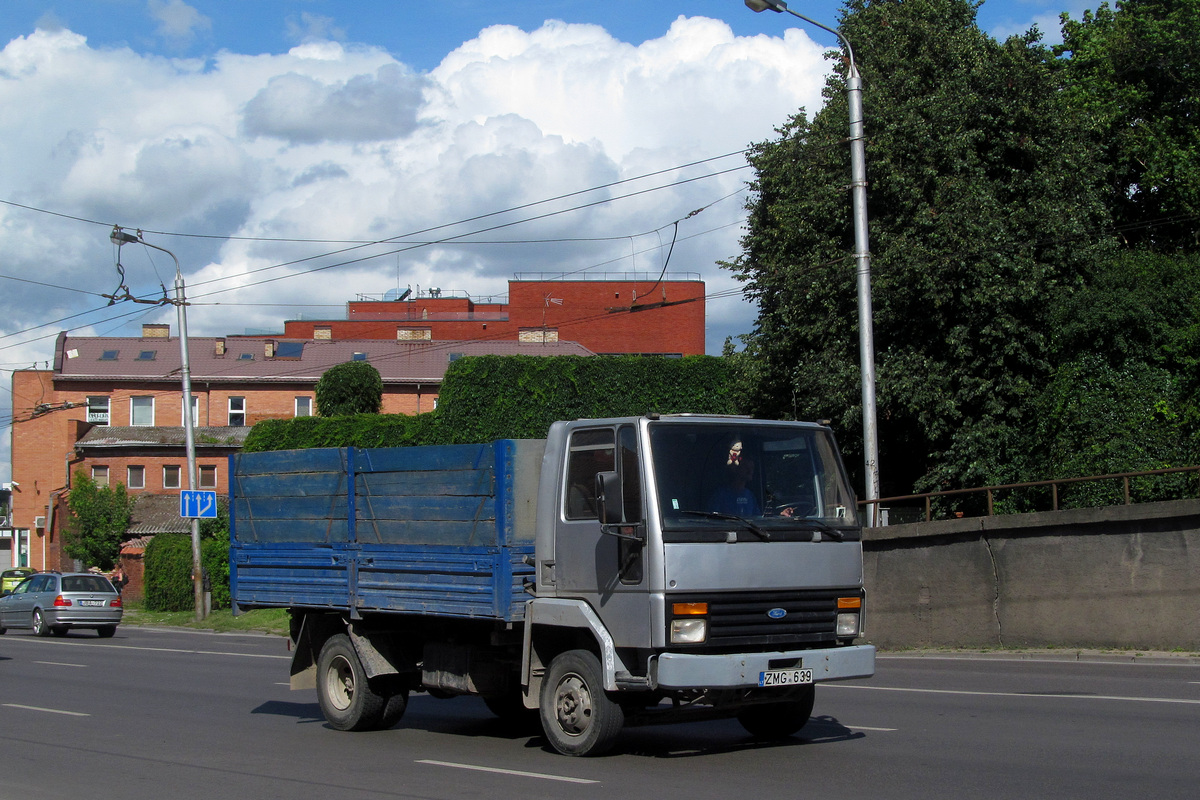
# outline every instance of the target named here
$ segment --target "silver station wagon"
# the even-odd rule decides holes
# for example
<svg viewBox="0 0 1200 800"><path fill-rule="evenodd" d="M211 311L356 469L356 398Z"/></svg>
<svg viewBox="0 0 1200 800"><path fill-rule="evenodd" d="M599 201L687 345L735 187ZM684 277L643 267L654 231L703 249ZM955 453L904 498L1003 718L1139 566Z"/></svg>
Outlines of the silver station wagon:
<svg viewBox="0 0 1200 800"><path fill-rule="evenodd" d="M78 628L95 629L98 635L105 638L113 636L123 614L123 607L120 595L107 578L96 573L38 573L25 579L10 593L0 598L0 635L8 629L31 629L38 635L64 636L69 630Z"/></svg>

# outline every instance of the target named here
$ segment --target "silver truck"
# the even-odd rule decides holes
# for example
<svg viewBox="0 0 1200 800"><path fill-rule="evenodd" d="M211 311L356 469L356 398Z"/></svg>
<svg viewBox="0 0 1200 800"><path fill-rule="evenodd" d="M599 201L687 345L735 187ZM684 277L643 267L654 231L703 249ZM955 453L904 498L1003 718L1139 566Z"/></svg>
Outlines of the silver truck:
<svg viewBox="0 0 1200 800"><path fill-rule="evenodd" d="M231 465L231 588L236 609L287 607L292 613L292 688L314 688L329 725L346 731L390 727L399 721L413 691L442 698L478 694L497 715L515 720L538 714L548 745L567 755L597 755L612 747L624 725L734 716L753 737L789 737L809 720L818 683L873 675L875 647L862 643L864 602L860 519L832 433L825 425L731 417L650 414L642 417L555 422L545 440L501 440L490 444L360 450L352 448L240 454Z"/></svg>

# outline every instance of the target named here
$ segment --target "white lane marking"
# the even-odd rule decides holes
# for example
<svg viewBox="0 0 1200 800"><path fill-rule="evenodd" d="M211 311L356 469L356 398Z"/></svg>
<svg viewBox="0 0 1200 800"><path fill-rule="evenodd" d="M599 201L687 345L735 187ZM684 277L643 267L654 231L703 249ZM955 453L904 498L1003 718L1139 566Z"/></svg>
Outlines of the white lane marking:
<svg viewBox="0 0 1200 800"><path fill-rule="evenodd" d="M45 665L58 666L71 667L84 668L88 665L62 662L44 661L34 661L33 663Z"/></svg>
<svg viewBox="0 0 1200 800"><path fill-rule="evenodd" d="M24 705L18 704L6 703L2 706L13 708L72 716L83 717L88 717L92 715L86 713L47 708Z"/></svg>
<svg viewBox="0 0 1200 800"><path fill-rule="evenodd" d="M891 732L899 730L895 728L875 727L861 726L837 722L823 720L811 721L810 719L809 726L814 725L818 727L832 727L848 729L852 731Z"/></svg>
<svg viewBox="0 0 1200 800"><path fill-rule="evenodd" d="M845 725L844 727L851 729L849 730L879 732L894 732L899 730L895 728L877 727L872 727L852 725Z"/></svg>
<svg viewBox="0 0 1200 800"><path fill-rule="evenodd" d="M108 648L171 653L225 656L271 659L291 660L291 655L280 655L203 650L182 648L171 648L149 647L115 644L101 644L93 641L87 642L54 641L31 637L7 637L6 642L21 642L31 644L40 644L56 646L98 648Z"/></svg>
<svg viewBox="0 0 1200 800"><path fill-rule="evenodd" d="M1124 701L1156 703L1200 705L1200 699L1186 699L1080 694L1072 694L1049 692L996 692L911 688L837 684L825 683L823 687L847 689L956 695L990 697L1029 698L1045 698Z"/></svg>
<svg viewBox="0 0 1200 800"><path fill-rule="evenodd" d="M427 764L476 771L542 779L579 784L593 784L600 781L539 773L497 768L466 764L424 759L415 762Z"/></svg>

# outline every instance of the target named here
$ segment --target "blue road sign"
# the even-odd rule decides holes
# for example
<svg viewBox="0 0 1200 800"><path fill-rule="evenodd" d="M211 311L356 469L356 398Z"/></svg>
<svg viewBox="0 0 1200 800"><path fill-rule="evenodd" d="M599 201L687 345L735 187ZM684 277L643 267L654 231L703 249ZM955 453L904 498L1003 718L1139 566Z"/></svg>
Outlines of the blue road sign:
<svg viewBox="0 0 1200 800"><path fill-rule="evenodd" d="M215 491L207 490L182 490L180 494L180 516L184 518L217 518L217 495Z"/></svg>

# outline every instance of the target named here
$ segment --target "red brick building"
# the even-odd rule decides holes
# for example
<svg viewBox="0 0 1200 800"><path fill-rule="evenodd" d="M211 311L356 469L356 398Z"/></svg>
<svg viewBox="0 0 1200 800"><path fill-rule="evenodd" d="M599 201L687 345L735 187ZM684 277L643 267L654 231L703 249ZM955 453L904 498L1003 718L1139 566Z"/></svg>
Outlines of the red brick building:
<svg viewBox="0 0 1200 800"><path fill-rule="evenodd" d="M446 366L458 357L483 354L584 355L615 353L678 356L704 353L704 284L698 280L517 281L510 282L510 295L504 302L480 301L429 290L385 300L361 299L348 304L346 320L287 321L282 336L189 337L189 361L200 486L227 493L227 455L239 449L250 426L261 420L315 414L315 383L327 368L352 360L366 360L379 370L384 384L383 413L414 414L433 410ZM52 370L17 370L13 375L11 538L0 538L0 567L15 565L47 569L76 568L61 550L66 494L78 469L100 482L123 483L134 497L174 495L189 487L183 438L180 343L167 325L144 325L142 337L57 337ZM179 527L159 499L136 506L132 530L145 536Z"/></svg>
<svg viewBox="0 0 1200 800"><path fill-rule="evenodd" d="M433 288L420 293L390 292L382 299L361 299L348 303L345 320L290 320L285 323L284 337L295 339L391 339L399 341L574 341L596 354L638 354L672 356L704 355L705 284L697 278L685 280L580 280L576 281L510 280L508 297L502 301L476 300L466 296L451 296Z"/></svg>

